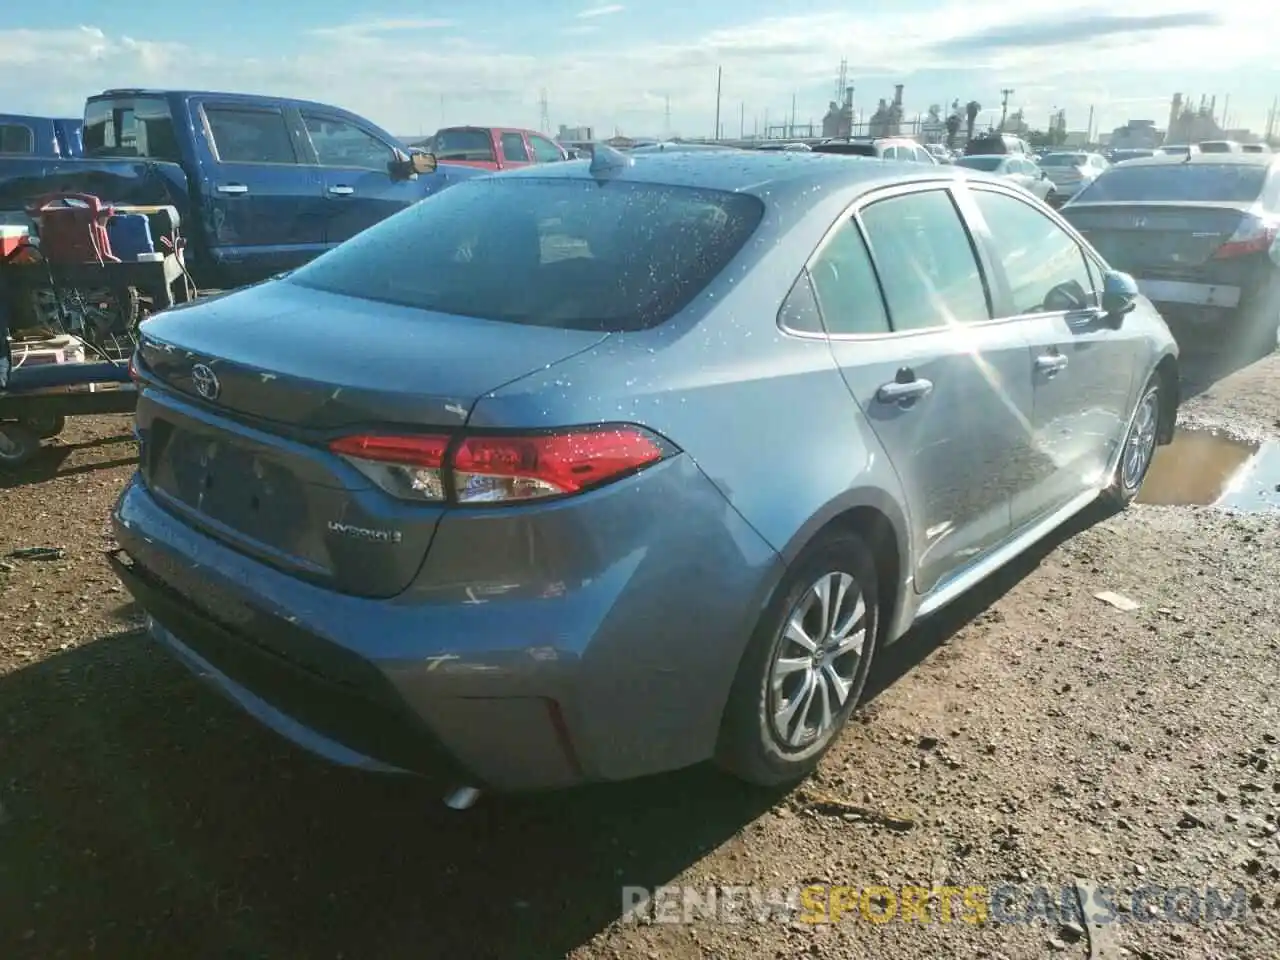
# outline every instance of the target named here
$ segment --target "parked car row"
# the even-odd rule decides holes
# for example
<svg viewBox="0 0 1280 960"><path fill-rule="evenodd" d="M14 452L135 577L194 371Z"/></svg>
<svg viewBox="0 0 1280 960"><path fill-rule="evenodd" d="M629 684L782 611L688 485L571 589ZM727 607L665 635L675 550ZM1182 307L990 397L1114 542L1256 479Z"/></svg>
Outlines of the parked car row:
<svg viewBox="0 0 1280 960"><path fill-rule="evenodd" d="M185 263L198 286L224 289L244 285L299 266L384 219L451 184L492 171L569 159L569 152L547 136L532 131L508 128L454 127L441 130L421 146L408 147L367 119L330 105L278 97L119 88L87 99L83 122L0 116L0 211L21 211L35 198L52 193L92 194L109 204L164 205L177 210L186 240Z"/></svg>

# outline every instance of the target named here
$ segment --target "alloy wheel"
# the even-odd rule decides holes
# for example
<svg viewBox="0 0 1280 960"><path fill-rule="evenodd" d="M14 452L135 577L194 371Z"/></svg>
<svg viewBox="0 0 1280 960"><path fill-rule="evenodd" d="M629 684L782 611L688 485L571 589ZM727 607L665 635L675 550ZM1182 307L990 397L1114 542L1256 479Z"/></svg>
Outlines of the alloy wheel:
<svg viewBox="0 0 1280 960"><path fill-rule="evenodd" d="M1159 391L1153 386L1143 397L1126 441L1121 468L1121 482L1126 490L1135 490L1140 486L1154 454L1159 417Z"/></svg>
<svg viewBox="0 0 1280 960"><path fill-rule="evenodd" d="M770 671L769 707L771 732L779 745L791 750L801 749L829 735L852 693L867 640L867 606L855 579L845 572L828 572L813 582L791 609L776 647Z"/></svg>

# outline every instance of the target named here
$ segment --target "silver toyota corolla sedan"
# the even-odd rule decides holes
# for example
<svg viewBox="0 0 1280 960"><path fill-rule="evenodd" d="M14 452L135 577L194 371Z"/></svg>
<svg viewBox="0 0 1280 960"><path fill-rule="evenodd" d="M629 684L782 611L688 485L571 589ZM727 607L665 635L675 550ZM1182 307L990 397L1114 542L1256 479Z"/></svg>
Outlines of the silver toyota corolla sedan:
<svg viewBox="0 0 1280 960"><path fill-rule="evenodd" d="M857 705L877 652L1101 496L1123 506L1136 496L1156 445L1170 440L1178 405L1177 347L1156 310L1064 221L1008 182L955 168L799 154L625 156L602 148L594 158L463 182L385 221L286 277L163 313L144 324L136 360L140 468L115 509L116 571L149 614L150 633L197 673L274 730L335 762L381 771L450 771L467 788L521 790L633 777L713 759L752 783L787 783L810 773Z"/></svg>

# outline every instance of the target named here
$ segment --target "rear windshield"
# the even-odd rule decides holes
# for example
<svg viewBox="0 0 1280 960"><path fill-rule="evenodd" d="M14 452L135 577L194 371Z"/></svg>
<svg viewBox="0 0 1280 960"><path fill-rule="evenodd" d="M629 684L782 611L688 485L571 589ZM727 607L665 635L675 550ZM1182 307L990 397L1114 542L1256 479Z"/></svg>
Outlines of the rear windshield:
<svg viewBox="0 0 1280 960"><path fill-rule="evenodd" d="M958 159L956 165L965 167L981 171L996 171L1004 161L1004 157L994 156L972 156Z"/></svg>
<svg viewBox="0 0 1280 960"><path fill-rule="evenodd" d="M1050 154L1040 159L1039 164L1043 167L1063 167L1084 165L1087 161L1087 157L1083 154L1058 153L1054 154Z"/></svg>
<svg viewBox="0 0 1280 960"><path fill-rule="evenodd" d="M86 105L82 137L85 156L92 157L146 158L168 161L180 160L172 119L167 101L161 97L140 96L90 100Z"/></svg>
<svg viewBox="0 0 1280 960"><path fill-rule="evenodd" d="M966 150L969 155L994 154L1006 154L1010 152L1013 144L1000 137L990 137L986 138L978 138L970 142Z"/></svg>
<svg viewBox="0 0 1280 960"><path fill-rule="evenodd" d="M875 145L870 143L826 143L816 145L811 148L812 152L847 155L853 155L875 157L877 153Z"/></svg>
<svg viewBox="0 0 1280 960"><path fill-rule="evenodd" d="M621 332L652 327L671 317L701 292L743 246L761 220L765 208L758 198L745 194L619 181L485 177L454 185L376 225L289 275L288 281L319 290L463 316L551 327Z"/></svg>
<svg viewBox="0 0 1280 960"><path fill-rule="evenodd" d="M462 129L440 130L429 142L428 148L439 161L491 161L495 160L491 133L487 130Z"/></svg>
<svg viewBox="0 0 1280 960"><path fill-rule="evenodd" d="M1108 170L1077 196L1078 202L1175 201L1230 202L1251 202L1257 200L1262 192L1267 170L1266 166L1249 164L1228 164L1173 163L1155 166L1115 167Z"/></svg>

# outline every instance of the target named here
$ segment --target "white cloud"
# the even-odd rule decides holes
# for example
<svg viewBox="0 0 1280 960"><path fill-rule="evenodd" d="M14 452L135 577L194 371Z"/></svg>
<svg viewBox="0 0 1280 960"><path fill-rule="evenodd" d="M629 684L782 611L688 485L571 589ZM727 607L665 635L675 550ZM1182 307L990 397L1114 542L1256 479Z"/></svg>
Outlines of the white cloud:
<svg viewBox="0 0 1280 960"><path fill-rule="evenodd" d="M622 5L612 4L585 9L577 14L577 18L582 19L596 18L615 14L624 11L625 7Z"/></svg>
<svg viewBox="0 0 1280 960"><path fill-rule="evenodd" d="M884 8L756 19L677 39L642 42L601 15L575 26L599 26L588 45L577 36L503 49L450 32L443 20L381 20L315 30L287 53L246 57L233 48L193 42L188 46L112 36L93 26L48 30L0 30L0 100L8 110L78 115L85 95L111 86L146 86L255 92L307 98L342 105L400 133L428 131L444 123L537 124L539 89L547 88L553 121L649 134L661 132L667 97L677 133L708 134L715 114L716 69L723 68L723 116L727 132L737 134L740 105L744 103L748 129L767 112L776 123L797 95L797 120L819 120L834 92L836 68L843 57L854 67L855 103L864 112L904 82L909 115L938 103L975 98L988 110L999 107L999 88L1014 87L1011 108L1023 107L1031 123L1042 124L1053 107L1067 108L1070 127L1083 127L1091 104L1103 129L1137 115L1163 121L1171 92L1232 94L1232 116L1260 127L1276 82L1269 36L1246 9L1224 9L1218 26L1111 37L1056 46L990 46L962 54L939 52L938 42L1011 25L1013 9L1002 0L952 0L925 15L907 18ZM1171 13L1165 0L1131 0L1126 17ZM1024 19L1062 9L1044 0L1016 7ZM416 31L437 31L427 45ZM656 8L645 19L661 20Z"/></svg>
<svg viewBox="0 0 1280 960"><path fill-rule="evenodd" d="M379 19L368 21L362 21L342 25L309 29L306 33L319 37L366 37L372 35L410 31L433 30L446 29L454 26L455 21L443 19Z"/></svg>

